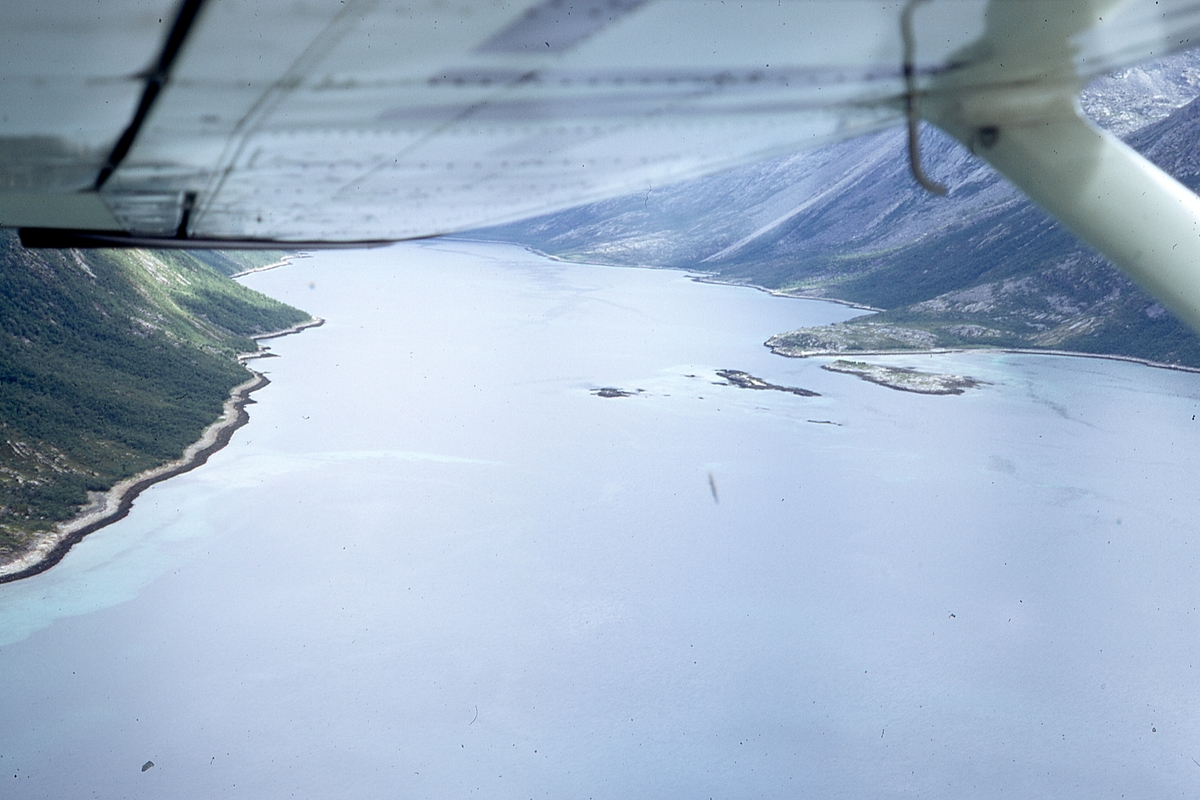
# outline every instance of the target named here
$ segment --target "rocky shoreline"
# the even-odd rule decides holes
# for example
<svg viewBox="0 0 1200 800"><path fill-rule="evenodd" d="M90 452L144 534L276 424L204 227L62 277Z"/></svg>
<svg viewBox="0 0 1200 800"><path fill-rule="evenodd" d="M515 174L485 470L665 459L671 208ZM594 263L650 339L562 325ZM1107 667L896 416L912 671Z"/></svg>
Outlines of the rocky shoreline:
<svg viewBox="0 0 1200 800"><path fill-rule="evenodd" d="M127 516L136 498L148 487L201 466L213 455L228 444L234 432L250 420L246 407L250 402L252 393L268 385L270 381L262 374L247 367L253 377L232 389L223 407L222 415L205 430L199 439L187 448L181 457L121 481L97 496L73 518L57 524L54 529L37 537L37 541L20 555L0 565L0 583L6 583L39 574L57 564L74 545L90 534ZM252 337L256 342L291 334L322 325L324 320L314 317L308 321L289 328ZM267 355L267 349L260 346L259 350L239 355L239 360L244 363L251 359Z"/></svg>
<svg viewBox="0 0 1200 800"><path fill-rule="evenodd" d="M725 380L727 385L731 385L741 388L756 390L774 390L806 397L817 397L821 395L814 391L798 387L790 387L773 384L743 371L727 369L716 370L717 375Z"/></svg>
<svg viewBox="0 0 1200 800"><path fill-rule="evenodd" d="M984 382L967 376L921 372L912 368L886 366L857 361L838 360L822 365L823 370L854 375L869 382L896 390L929 395L962 395L966 389L978 387Z"/></svg>

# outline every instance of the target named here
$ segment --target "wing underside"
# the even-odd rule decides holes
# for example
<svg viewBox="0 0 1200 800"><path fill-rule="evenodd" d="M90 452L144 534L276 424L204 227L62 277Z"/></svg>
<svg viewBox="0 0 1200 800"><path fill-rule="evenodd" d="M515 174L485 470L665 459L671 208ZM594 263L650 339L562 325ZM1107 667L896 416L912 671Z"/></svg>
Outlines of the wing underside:
<svg viewBox="0 0 1200 800"><path fill-rule="evenodd" d="M1200 43L1200 0L740 0L491 0L347 0L336 5L283 0L110 0L91 18L74 4L5 6L0 21L8 37L0 60L0 227L20 227L25 244L41 246L123 245L228 246L367 243L428 236L497 224L674 182L908 121L914 176L938 192L922 175L915 145L918 119L932 120L996 168L1200 331L1200 199L1083 118L1076 97L1092 76Z"/></svg>
<svg viewBox="0 0 1200 800"><path fill-rule="evenodd" d="M151 236L280 241L348 241L411 238L499 223L669 182L879 129L903 120L906 54L923 90L958 72L977 84L1002 85L1043 77L1047 66L1030 57L999 68L981 47L999 5L1020 17L1045 6L1088 13L1088 23L1069 33L1069 75L1053 76L1079 86L1087 77L1184 46L1200 28L1200 2L1128 3L938 0L921 4L911 12L912 47L905 53L904 4L843 0L747 0L738 4L695 0L552 0L540 3L349 0L339 5L290 2L125 2L106 2L97 19L87 19L70 3L56 10L9 3L0 17L15 46L4 48L0 100L0 225L18 227L112 230ZM1063 34L1047 22L1045 36L1058 46ZM176 42L180 15L196 13Z"/></svg>

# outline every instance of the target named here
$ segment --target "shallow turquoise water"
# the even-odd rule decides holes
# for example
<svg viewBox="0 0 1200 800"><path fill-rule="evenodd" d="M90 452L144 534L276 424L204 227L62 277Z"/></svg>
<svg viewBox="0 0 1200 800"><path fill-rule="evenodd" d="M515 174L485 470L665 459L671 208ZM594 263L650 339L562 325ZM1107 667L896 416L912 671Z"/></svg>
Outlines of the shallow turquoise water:
<svg viewBox="0 0 1200 800"><path fill-rule="evenodd" d="M0 673L10 692L0 738L0 796L460 797L1059 796L1158 797L1194 786L1200 750L1196 465L1200 376L1101 360L988 354L886 358L879 362L974 375L990 384L957 398L906 394L819 369L821 361L779 359L760 345L772 332L853 316L852 309L691 282L681 273L562 265L502 246L440 242L359 253L325 253L245 281L329 320L324 327L269 343L279 358L256 363L273 379L251 408L252 422L204 467L146 491L127 519L89 537L50 572L0 588ZM713 385L722 367L821 392L817 399ZM642 393L608 400L590 392L606 385Z"/></svg>

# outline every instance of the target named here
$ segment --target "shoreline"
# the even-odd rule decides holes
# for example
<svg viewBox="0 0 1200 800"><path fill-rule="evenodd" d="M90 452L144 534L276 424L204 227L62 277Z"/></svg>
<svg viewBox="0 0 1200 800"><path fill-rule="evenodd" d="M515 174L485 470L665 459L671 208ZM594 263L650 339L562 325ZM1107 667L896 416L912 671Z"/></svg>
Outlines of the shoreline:
<svg viewBox="0 0 1200 800"><path fill-rule="evenodd" d="M322 326L326 320L318 317L312 317L306 321L287 328L250 337L256 342L264 341L298 333L308 329ZM260 346L259 350L248 353L238 354L239 361L244 361L262 356L269 348Z"/></svg>
<svg viewBox="0 0 1200 800"><path fill-rule="evenodd" d="M204 430L199 439L187 447L181 457L142 472L118 482L86 505L72 518L56 524L52 530L36 538L35 543L20 556L0 566L0 585L39 574L58 564L72 547L88 535L122 519L129 514L137 497L150 486L194 469L206 463L211 456L228 445L234 433L249 422L250 416L246 408L252 401L251 394L269 385L270 380L261 373L245 365L247 361L269 355L268 348L260 346L257 351L238 354L238 359L252 375L249 379L232 388L219 417ZM256 342L293 334L325 324L323 318L313 317L307 321L285 329L251 337Z"/></svg>
<svg viewBox="0 0 1200 800"><path fill-rule="evenodd" d="M914 350L854 351L841 352L829 351L810 352L800 355L788 355L770 347L772 353L787 358L954 354L977 352L1059 356L1123 361L1155 368L1200 374L1200 368L1163 362L1132 356L1033 348L989 347L937 348ZM476 238L460 235L440 237L449 240L516 246L552 261L570 265L681 271L697 283L754 289L776 297L826 302L880 314L885 310L838 299L769 289L755 284L719 280L713 273L679 267L613 264L571 260L543 252L532 246L510 241Z"/></svg>
<svg viewBox="0 0 1200 800"><path fill-rule="evenodd" d="M279 261L266 265L245 270L229 275L228 278L232 280L251 274L270 270L289 265L295 253L290 253L283 256Z"/></svg>
<svg viewBox="0 0 1200 800"><path fill-rule="evenodd" d="M462 235L449 235L440 237L446 240L505 245L520 247L526 251L555 262L570 265L639 269L682 272L694 282L713 285L748 288L763 292L775 297L826 302L874 313L881 313L887 310L840 299L771 289L757 284L721 280L715 277L716 273L682 267L664 266L619 264L589 261L576 261L542 251L533 246L511 241L474 238Z"/></svg>
<svg viewBox="0 0 1200 800"><path fill-rule="evenodd" d="M1083 358L1129 362L1153 368L1200 374L1200 368L1155 361L1138 357L1073 351L1030 348L982 347L974 348L938 348L903 350L843 351L816 351L795 355L786 354L768 346L772 354L787 358L799 359L812 358L854 358L862 356L893 356L963 354L979 353L1031 355Z"/></svg>
<svg viewBox="0 0 1200 800"><path fill-rule="evenodd" d="M694 282L707 284L750 288L775 297L826 302L873 313L881 313L887 310L862 304L835 298L771 289L753 283L723 281L713 277L714 273L697 272L692 270L682 270L691 273L690 277Z"/></svg>

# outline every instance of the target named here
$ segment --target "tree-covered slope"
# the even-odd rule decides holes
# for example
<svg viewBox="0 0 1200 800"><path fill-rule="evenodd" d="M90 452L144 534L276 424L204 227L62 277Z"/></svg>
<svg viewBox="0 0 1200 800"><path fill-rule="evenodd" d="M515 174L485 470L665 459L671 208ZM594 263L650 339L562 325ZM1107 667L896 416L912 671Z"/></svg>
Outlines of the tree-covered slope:
<svg viewBox="0 0 1200 800"><path fill-rule="evenodd" d="M0 558L18 552L31 534L72 516L87 499L87 491L103 491L122 479L177 457L218 417L230 390L250 377L236 355L257 348L250 337L305 322L308 315L236 284L194 255L185 252L25 250L11 233L0 232ZM224 255L220 258L232 264L237 255Z"/></svg>

